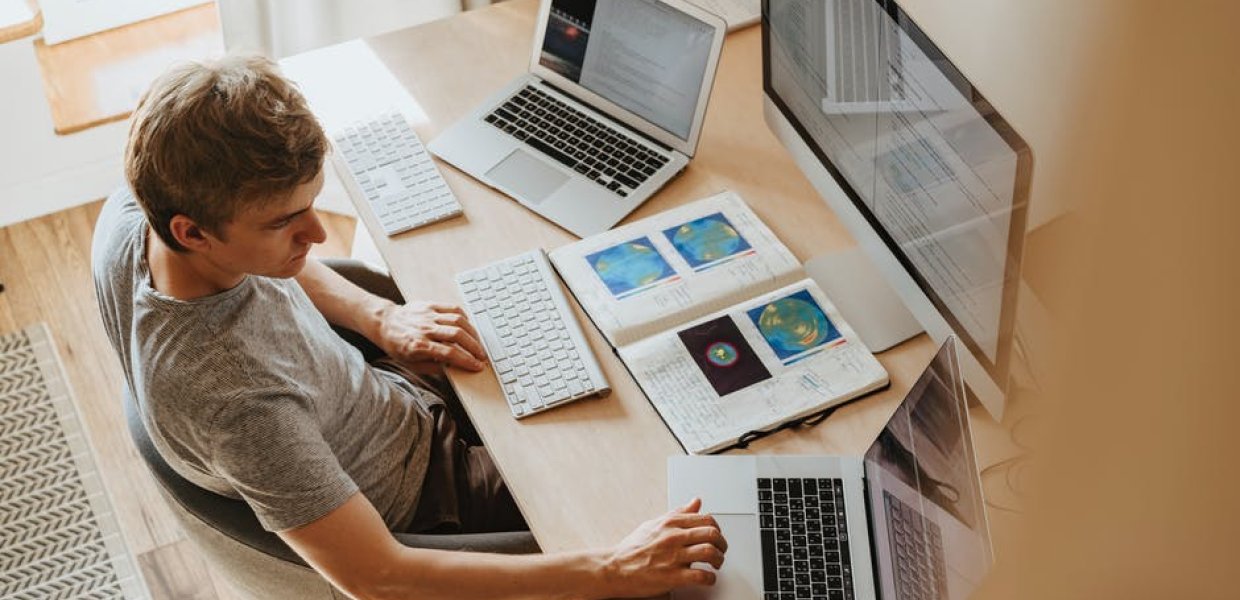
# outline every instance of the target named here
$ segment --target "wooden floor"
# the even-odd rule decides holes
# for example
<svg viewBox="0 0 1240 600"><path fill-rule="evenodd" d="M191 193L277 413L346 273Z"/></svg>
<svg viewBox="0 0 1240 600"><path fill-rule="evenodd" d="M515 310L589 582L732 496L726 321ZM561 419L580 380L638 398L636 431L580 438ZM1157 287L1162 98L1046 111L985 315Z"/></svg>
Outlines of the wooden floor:
<svg viewBox="0 0 1240 600"><path fill-rule="evenodd" d="M39 321L47 322L64 362L70 383L123 532L155 599L223 600L237 598L225 581L210 569L177 526L130 441L123 418L119 395L123 379L120 366L104 333L96 305L89 261L92 231L102 205L101 201L0 229L0 281L6 288L0 295L0 333L7 333ZM326 214L322 216L330 238L312 253L318 256L348 256L355 225L354 218Z"/></svg>

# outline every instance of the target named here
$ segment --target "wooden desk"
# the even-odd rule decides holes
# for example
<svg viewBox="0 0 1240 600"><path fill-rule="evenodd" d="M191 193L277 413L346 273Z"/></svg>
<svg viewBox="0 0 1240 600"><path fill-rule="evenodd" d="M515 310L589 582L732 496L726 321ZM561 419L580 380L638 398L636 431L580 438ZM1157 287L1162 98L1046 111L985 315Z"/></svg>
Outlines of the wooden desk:
<svg viewBox="0 0 1240 600"><path fill-rule="evenodd" d="M518 422L511 417L492 371L474 374L452 371L450 377L543 548L549 551L613 544L638 523L666 510L666 457L684 452L609 347L577 307L579 318L615 392L607 398L577 402ZM754 27L730 35L725 44L699 151L684 174L628 218L632 221L727 188L737 190L800 259L855 244L767 128L762 117L760 30ZM430 140L527 67L537 4L532 0L519 0L366 40L375 53L418 101L428 118L415 126L421 138ZM540 246L548 250L573 241L575 237L441 161L441 170L464 207L466 216L391 238L375 233L377 245L406 297L460 301L452 278L456 272ZM891 389L845 406L816 428L783 432L753 444L748 452L800 454L857 454L864 451L934 352L934 344L924 335L879 356L892 377ZM370 232L381 232L368 210L358 210Z"/></svg>

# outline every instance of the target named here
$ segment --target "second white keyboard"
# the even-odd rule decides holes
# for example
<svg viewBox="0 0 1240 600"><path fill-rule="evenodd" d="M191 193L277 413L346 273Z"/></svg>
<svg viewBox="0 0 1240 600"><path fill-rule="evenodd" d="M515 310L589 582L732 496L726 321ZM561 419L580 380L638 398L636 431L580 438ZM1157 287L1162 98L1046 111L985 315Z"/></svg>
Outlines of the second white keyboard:
<svg viewBox="0 0 1240 600"><path fill-rule="evenodd" d="M544 253L539 249L458 274L457 281L470 319L479 333L514 417L520 418L591 395L606 395L610 389Z"/></svg>
<svg viewBox="0 0 1240 600"><path fill-rule="evenodd" d="M463 214L462 207L448 186L419 138L398 111L388 111L370 120L361 121L335 135L334 142L344 163L385 233L391 235Z"/></svg>

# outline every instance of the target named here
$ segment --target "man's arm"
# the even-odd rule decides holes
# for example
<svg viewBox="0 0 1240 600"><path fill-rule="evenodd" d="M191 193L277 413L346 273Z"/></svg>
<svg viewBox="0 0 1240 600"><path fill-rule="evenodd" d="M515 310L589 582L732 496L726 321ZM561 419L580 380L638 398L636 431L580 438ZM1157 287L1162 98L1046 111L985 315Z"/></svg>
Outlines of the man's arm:
<svg viewBox="0 0 1240 600"><path fill-rule="evenodd" d="M689 566L693 563L708 563L719 569L727 546L713 517L698 514L699 500L642 525L613 549L568 553L518 556L416 549L403 546L388 532L379 514L360 492L318 521L278 534L302 557L341 590L358 599L417 598L421 600L449 599L589 599L654 596L684 585L713 585L715 573Z"/></svg>
<svg viewBox="0 0 1240 600"><path fill-rule="evenodd" d="M474 371L482 370L485 352L463 310L453 305L423 302L410 302L400 305L365 291L317 260L310 259L296 279L316 307L330 323L360 333L392 357L400 359L416 367L444 363Z"/></svg>

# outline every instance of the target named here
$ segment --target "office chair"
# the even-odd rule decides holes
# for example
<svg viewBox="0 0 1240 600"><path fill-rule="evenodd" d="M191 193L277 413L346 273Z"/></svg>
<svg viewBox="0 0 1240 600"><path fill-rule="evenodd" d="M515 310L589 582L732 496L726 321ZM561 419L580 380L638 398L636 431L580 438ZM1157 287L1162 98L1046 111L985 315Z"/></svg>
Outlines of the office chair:
<svg viewBox="0 0 1240 600"><path fill-rule="evenodd" d="M158 453L143 423L136 405L126 386L122 390L126 418L132 439L174 515L190 540L200 549L210 563L232 583L238 592L253 598L343 599L347 598L309 566L276 535L263 529L250 507L243 501L225 497L203 489L181 477ZM516 554L536 553L540 551L530 532L502 532L498 533L439 535L394 534L398 541L409 547L445 550ZM399 295L390 279L356 261L325 261L348 279L385 296ZM381 288L385 280L389 286L386 290ZM374 352L372 347L362 352Z"/></svg>

